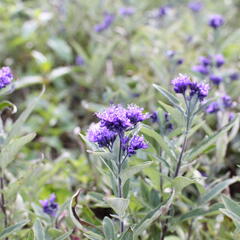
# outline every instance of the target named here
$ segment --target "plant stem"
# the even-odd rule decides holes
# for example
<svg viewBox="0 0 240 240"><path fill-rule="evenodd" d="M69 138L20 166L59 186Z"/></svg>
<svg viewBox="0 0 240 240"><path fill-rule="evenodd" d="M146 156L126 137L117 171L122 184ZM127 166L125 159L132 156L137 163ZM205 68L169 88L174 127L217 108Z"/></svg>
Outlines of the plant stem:
<svg viewBox="0 0 240 240"><path fill-rule="evenodd" d="M4 180L3 171L1 167L0 185L0 189L2 192L1 191L0 207L4 216L4 227L6 228L8 225L7 213L5 205L5 199L3 191L4 187ZM8 240L8 238L5 238L5 240Z"/></svg>
<svg viewBox="0 0 240 240"><path fill-rule="evenodd" d="M118 165L117 163L118 167L118 197L121 198L123 197L122 190L122 180L120 176L121 172L122 163L121 159L122 161L122 145L120 140L120 145L118 159ZM123 233L124 231L124 224L122 220L120 218L120 232Z"/></svg>

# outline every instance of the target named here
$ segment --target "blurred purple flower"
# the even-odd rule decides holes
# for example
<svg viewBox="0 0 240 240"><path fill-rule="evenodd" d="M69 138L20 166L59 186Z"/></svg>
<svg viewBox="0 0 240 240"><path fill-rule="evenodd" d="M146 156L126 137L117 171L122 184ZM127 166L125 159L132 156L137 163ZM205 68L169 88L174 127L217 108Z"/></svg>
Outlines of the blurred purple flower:
<svg viewBox="0 0 240 240"><path fill-rule="evenodd" d="M204 66L207 67L205 66L210 66L212 64L212 60L211 57L207 56L209 57L204 56L200 56L199 59L199 63Z"/></svg>
<svg viewBox="0 0 240 240"><path fill-rule="evenodd" d="M176 64L178 65L182 65L184 61L181 57L180 59L177 59Z"/></svg>
<svg viewBox="0 0 240 240"><path fill-rule="evenodd" d="M203 75L208 75L210 72L208 67L203 65L196 65L192 67L192 71L197 72Z"/></svg>
<svg viewBox="0 0 240 240"><path fill-rule="evenodd" d="M235 72L229 75L230 80L234 81L239 79L239 73Z"/></svg>
<svg viewBox="0 0 240 240"><path fill-rule="evenodd" d="M208 25L215 29L216 29L223 25L224 24L224 20L222 16L217 14L213 15L209 18L209 20Z"/></svg>
<svg viewBox="0 0 240 240"><path fill-rule="evenodd" d="M123 7L119 9L119 14L122 16L130 16L134 14L135 13L135 9L132 7Z"/></svg>
<svg viewBox="0 0 240 240"><path fill-rule="evenodd" d="M105 13L104 16L103 22L99 24L95 25L94 29L96 30L94 31L99 33L109 28L113 22L115 18L115 16L114 15L109 13Z"/></svg>
<svg viewBox="0 0 240 240"><path fill-rule="evenodd" d="M6 66L4 68L3 66L0 70L0 89L4 88L12 82L14 78L11 70L10 67Z"/></svg>
<svg viewBox="0 0 240 240"><path fill-rule="evenodd" d="M207 84L201 83L191 82L190 87L191 91L190 92L190 96L193 96L197 94L198 97L200 101L203 101L204 98L207 97L209 89L209 85Z"/></svg>
<svg viewBox="0 0 240 240"><path fill-rule="evenodd" d="M212 114L218 112L220 109L218 102L213 102L211 103L207 106L206 111L207 113Z"/></svg>
<svg viewBox="0 0 240 240"><path fill-rule="evenodd" d="M197 13L197 12L201 11L201 10L203 6L202 2L198 1L194 2L190 2L188 5L188 6L192 11Z"/></svg>
<svg viewBox="0 0 240 240"><path fill-rule="evenodd" d="M75 64L79 66L81 66L85 64L85 62L83 58L83 56L82 58L79 54L75 59Z"/></svg>
<svg viewBox="0 0 240 240"><path fill-rule="evenodd" d="M210 81L211 80L213 84L218 85L223 81L223 77L212 74L210 77Z"/></svg>
<svg viewBox="0 0 240 240"><path fill-rule="evenodd" d="M159 118L158 120L158 115L157 111L154 111L150 116L150 118L153 123L158 122Z"/></svg>
<svg viewBox="0 0 240 240"><path fill-rule="evenodd" d="M223 55L219 54L215 56L216 67L220 68L225 62Z"/></svg>
<svg viewBox="0 0 240 240"><path fill-rule="evenodd" d="M172 50L169 50L166 52L166 56L169 58L173 58L175 56L176 52Z"/></svg>
<svg viewBox="0 0 240 240"><path fill-rule="evenodd" d="M43 200L41 200L39 201L42 206L44 213L45 213L51 216L55 216L57 212L58 208L58 204L55 202L56 198L55 194L51 194L49 199Z"/></svg>
<svg viewBox="0 0 240 240"><path fill-rule="evenodd" d="M233 102L231 97L227 95L225 95L221 98L223 105L223 107L226 108L231 108L233 106Z"/></svg>
<svg viewBox="0 0 240 240"><path fill-rule="evenodd" d="M230 113L229 114L229 121L231 121L235 118L235 114L232 112Z"/></svg>

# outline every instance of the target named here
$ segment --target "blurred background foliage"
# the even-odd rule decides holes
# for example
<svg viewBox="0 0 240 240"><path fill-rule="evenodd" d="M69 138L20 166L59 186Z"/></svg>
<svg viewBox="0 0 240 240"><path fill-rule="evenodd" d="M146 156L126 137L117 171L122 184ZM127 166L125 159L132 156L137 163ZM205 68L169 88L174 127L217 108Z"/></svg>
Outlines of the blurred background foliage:
<svg viewBox="0 0 240 240"><path fill-rule="evenodd" d="M48 197L50 193L55 192L59 203L64 203L80 186L91 191L105 188L98 179L95 160L86 153L86 147L77 135L79 131L85 131L91 122L96 121L94 112L100 110L111 103L129 104L133 102L151 112L158 110L158 102L161 98L151 85L155 83L169 89L170 81L179 73L186 73L201 79L197 74L192 72L192 67L197 61L199 56L220 53L225 56L226 62L222 74L227 77L231 72L240 72L240 31L239 27L240 17L240 0L202 1L204 5L203 10L196 15L188 7L188 1L182 0L161 1L157 0L54 0L0 0L0 65L8 65L13 69L15 76L13 93L7 97L18 107L18 112L13 114L7 109L2 114L6 128L10 127L12 123L41 90L41 85L46 84L45 94L41 97L28 121L21 130L25 132L37 132L33 142L29 143L18 156L14 168L19 169L16 178L27 169L31 171L32 164L37 165L37 179L27 182L22 194L25 203L35 202L39 206L38 200ZM238 175L236 167L239 163L240 135L238 134L227 150L227 157L221 164L216 175L222 175L229 171L234 175ZM207 26L209 16L215 13L222 14L226 22L216 39L211 28ZM114 24L101 33L94 32L94 26L102 21L105 12L115 14ZM230 84L226 83L225 90L238 103L240 82L236 81ZM119 9L124 6L132 6L136 12L131 16L120 16ZM206 116L208 130L216 129L216 117ZM169 5L166 15L157 17L159 7ZM233 195L239 199L239 185L233 189ZM198 132L195 141L202 138L204 132ZM169 51L175 51L175 58L169 58ZM82 56L84 63L77 63L77 56ZM140 208L137 203L131 206L134 210ZM179 59L183 60L183 64L176 64ZM15 175L14 170L8 176ZM234 111L239 111L238 104ZM210 153L208 160L212 159Z"/></svg>

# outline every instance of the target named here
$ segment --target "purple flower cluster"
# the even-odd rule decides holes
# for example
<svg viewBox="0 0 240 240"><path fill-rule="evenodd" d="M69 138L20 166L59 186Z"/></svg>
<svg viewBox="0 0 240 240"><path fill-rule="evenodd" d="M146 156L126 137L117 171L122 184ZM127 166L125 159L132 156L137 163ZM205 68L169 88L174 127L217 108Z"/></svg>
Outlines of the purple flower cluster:
<svg viewBox="0 0 240 240"><path fill-rule="evenodd" d="M209 18L209 20L208 25L213 28L216 29L220 27L224 24L224 20L222 16L217 14L213 15Z"/></svg>
<svg viewBox="0 0 240 240"><path fill-rule="evenodd" d="M234 72L229 75L230 80L235 81L239 79L239 77L240 77L238 72Z"/></svg>
<svg viewBox="0 0 240 240"><path fill-rule="evenodd" d="M51 194L49 199L44 200L40 200L40 202L42 206L42 208L44 212L45 213L51 216L55 216L57 212L58 208L58 204L54 201L56 201L56 197L55 194Z"/></svg>
<svg viewBox="0 0 240 240"><path fill-rule="evenodd" d="M0 89L4 88L12 82L13 78L14 78L10 68L8 67L2 67L0 70Z"/></svg>
<svg viewBox="0 0 240 240"><path fill-rule="evenodd" d="M192 82L188 76L184 75L179 75L179 77L175 78L172 82L174 89L175 92L178 93L185 95L186 95L186 91L189 90L189 94L190 98L194 96L195 95L197 95L199 100L201 101L206 97L207 97L209 89L209 85L207 84L202 83Z"/></svg>
<svg viewBox="0 0 240 240"><path fill-rule="evenodd" d="M100 122L96 124L91 125L88 130L87 137L89 141L97 143L101 147L107 147L111 151L114 142L117 136L120 136L121 145L126 155L131 156L136 153L136 150L147 147L147 145L144 141L143 137L134 136L132 138L124 136L126 132L133 129L138 123L143 121L149 118L150 116L148 113L144 114L143 109L133 104L129 104L126 109L121 105L113 105L109 107L102 112L97 113L96 116L99 118Z"/></svg>
<svg viewBox="0 0 240 240"><path fill-rule="evenodd" d="M113 14L107 13L106 14L105 12L103 21L99 24L95 25L94 29L96 30L94 31L99 33L102 32L110 27L113 22L115 18Z"/></svg>
<svg viewBox="0 0 240 240"><path fill-rule="evenodd" d="M196 2L190 2L188 5L189 9L190 9L194 12L196 12L194 13L200 12L203 7L203 6L202 2L198 1Z"/></svg>
<svg viewBox="0 0 240 240"><path fill-rule="evenodd" d="M231 97L227 95L222 96L218 101L215 101L209 104L206 109L206 112L210 114L216 113L221 110L227 109L233 107L233 102Z"/></svg>
<svg viewBox="0 0 240 240"><path fill-rule="evenodd" d="M224 55L218 54L214 56L201 56L199 59L199 61L198 65L193 66L192 70L195 72L197 72L204 76L206 76L210 75L209 78L212 83L216 85L218 85L223 81L223 77L220 76L213 73L214 72L214 68L213 67L219 68L224 65L225 61L225 60L223 56Z"/></svg>

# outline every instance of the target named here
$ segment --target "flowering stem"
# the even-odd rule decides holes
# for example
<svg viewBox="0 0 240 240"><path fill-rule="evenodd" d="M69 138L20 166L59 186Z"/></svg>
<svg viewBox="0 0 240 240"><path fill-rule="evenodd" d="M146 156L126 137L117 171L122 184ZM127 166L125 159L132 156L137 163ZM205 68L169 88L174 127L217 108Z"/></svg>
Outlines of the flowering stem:
<svg viewBox="0 0 240 240"><path fill-rule="evenodd" d="M118 162L117 167L118 165L118 197L120 198L124 197L122 195L122 180L120 176L121 172L122 162L122 144L120 139L120 145L119 149ZM120 218L120 232L123 233L124 231L124 224L122 220Z"/></svg>

